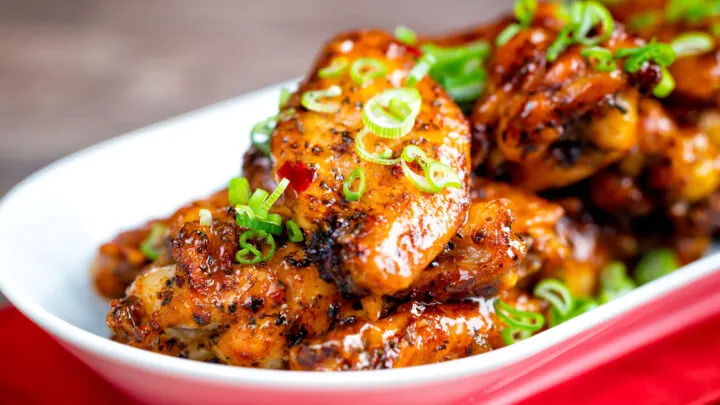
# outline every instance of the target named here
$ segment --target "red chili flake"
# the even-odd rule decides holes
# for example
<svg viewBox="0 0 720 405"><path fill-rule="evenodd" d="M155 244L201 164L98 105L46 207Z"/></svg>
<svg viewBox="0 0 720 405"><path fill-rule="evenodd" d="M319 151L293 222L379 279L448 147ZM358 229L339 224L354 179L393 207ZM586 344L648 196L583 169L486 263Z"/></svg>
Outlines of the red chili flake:
<svg viewBox="0 0 720 405"><path fill-rule="evenodd" d="M316 175L316 169L307 167L304 163L300 162L291 163L287 161L278 169L278 175L282 178L287 178L291 184L289 184L296 192L300 193L306 190L312 183L315 179Z"/></svg>
<svg viewBox="0 0 720 405"><path fill-rule="evenodd" d="M413 55L419 58L420 57L424 54L423 53L419 48L409 45L405 45L406 48L408 53Z"/></svg>

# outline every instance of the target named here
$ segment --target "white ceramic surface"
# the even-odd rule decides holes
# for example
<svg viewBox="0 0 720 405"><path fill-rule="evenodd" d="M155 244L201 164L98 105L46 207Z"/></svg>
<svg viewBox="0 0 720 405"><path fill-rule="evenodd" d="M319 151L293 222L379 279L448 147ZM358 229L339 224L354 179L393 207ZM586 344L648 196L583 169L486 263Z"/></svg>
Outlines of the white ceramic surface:
<svg viewBox="0 0 720 405"><path fill-rule="evenodd" d="M287 399L297 403L316 403L321 399L343 400L348 405L355 403L436 403L456 400L485 384L499 383L489 378L476 379L538 354L549 348L673 291L710 276L720 264L720 256L713 255L639 289L623 298L516 345L479 356L435 365L407 369L351 373L320 374L247 369L200 363L157 355L121 345L106 339L108 332L104 324L108 304L95 295L90 285L88 266L98 245L120 231L154 217L170 213L184 202L204 196L221 187L239 171L242 155L248 145L248 132L256 121L276 112L279 85L191 113L106 142L62 159L30 177L10 192L0 204L0 258L0 286L8 298L27 316L58 339L62 344L119 387L147 401L169 403L278 403Z"/></svg>

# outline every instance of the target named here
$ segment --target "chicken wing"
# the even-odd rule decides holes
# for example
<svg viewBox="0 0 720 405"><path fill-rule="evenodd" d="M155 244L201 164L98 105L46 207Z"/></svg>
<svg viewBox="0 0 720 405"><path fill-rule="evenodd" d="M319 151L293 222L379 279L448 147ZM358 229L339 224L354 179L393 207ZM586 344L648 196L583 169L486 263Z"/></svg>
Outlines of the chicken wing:
<svg viewBox="0 0 720 405"><path fill-rule="evenodd" d="M288 197L294 218L307 235L309 254L325 279L334 281L345 294L394 294L407 288L442 250L461 225L468 205L466 186L445 189L437 194L426 193L413 186L404 176L399 165L384 166L360 159L353 146L354 139L363 127L361 119L363 105L377 93L400 86L415 62L416 57L406 52L406 48L386 33L379 31L358 31L341 35L332 40L321 53L311 74L290 99L287 106L297 112L279 123L270 141L277 176L289 178L294 191ZM429 77L425 77L416 86L422 96L422 106L414 127L407 136L383 143L398 154L403 146L411 143L423 149L428 157L449 165L465 185L469 171L469 127L460 110ZM337 57L345 57L352 61L361 58L375 58L386 66L387 74L362 87L345 75L322 79L316 72ZM337 99L337 113L321 113L305 109L301 104L301 96L305 91L326 89L333 85L339 86L343 94ZM364 168L367 192L356 202L347 201L342 193L343 182L354 168ZM311 180L301 182L298 177Z"/></svg>
<svg viewBox="0 0 720 405"><path fill-rule="evenodd" d="M670 42L680 34L691 31L709 33L714 36L713 26L720 21L708 11L714 6L709 3L660 0L627 0L608 5L616 19L627 24L628 28L647 40L654 38L663 42ZM720 106L720 49L716 45L712 50L698 54L688 55L680 55L668 69L675 79L675 89L671 96L676 102L703 105ZM673 10L677 5L684 6L687 12L693 13L693 9L707 12L705 17L685 16L683 10Z"/></svg>
<svg viewBox="0 0 720 405"><path fill-rule="evenodd" d="M492 300L479 299L475 301L453 304L423 304L412 302L403 305L392 315L377 321L358 320L353 324L338 328L325 336L305 342L291 350L289 365L292 370L321 371L365 370L396 368L435 363L479 354L503 346L500 334L503 327L493 309ZM507 291L500 296L505 302L522 310L541 312L545 303L516 291Z"/></svg>
<svg viewBox="0 0 720 405"><path fill-rule="evenodd" d="M608 72L597 71L590 62L580 55L581 46L569 46L553 61L548 61L548 49L558 35L557 22L543 17L495 50L489 66L489 84L487 93L475 106L471 118L474 134L474 162L481 162L487 153L486 163L479 171L492 177L507 180L523 188L536 191L560 187L582 180L618 160L637 143L636 129L638 92L646 92L654 88L661 77L660 67L647 63L636 74L628 74L620 67ZM641 46L644 42L624 31L623 27L618 25L609 39L600 45L611 50ZM541 4L539 9L556 6Z"/></svg>

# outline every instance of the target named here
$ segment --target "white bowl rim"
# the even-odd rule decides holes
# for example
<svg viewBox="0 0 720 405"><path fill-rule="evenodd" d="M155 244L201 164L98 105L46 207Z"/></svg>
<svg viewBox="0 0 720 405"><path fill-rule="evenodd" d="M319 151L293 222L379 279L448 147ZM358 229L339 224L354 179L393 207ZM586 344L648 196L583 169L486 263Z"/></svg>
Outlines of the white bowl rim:
<svg viewBox="0 0 720 405"><path fill-rule="evenodd" d="M191 361L158 354L127 346L84 330L50 313L29 297L13 290L10 281L1 277L4 273L0 270L0 289L13 305L36 324L56 337L78 349L133 367L161 374L198 379L206 382L253 386L263 388L294 390L330 390L394 388L444 382L494 370L527 358L593 327L711 274L720 265L720 253L715 253L688 265L662 278L638 288L627 295L515 345L471 357L435 364L399 369L325 373L245 368ZM65 157L36 172L14 187L0 202L0 230L5 228L1 220L9 201L20 198L24 189L56 168L103 149L112 148L122 143L132 142L151 133L158 127L224 108L267 92L274 92L295 82L295 80L272 86L173 118L94 145Z"/></svg>

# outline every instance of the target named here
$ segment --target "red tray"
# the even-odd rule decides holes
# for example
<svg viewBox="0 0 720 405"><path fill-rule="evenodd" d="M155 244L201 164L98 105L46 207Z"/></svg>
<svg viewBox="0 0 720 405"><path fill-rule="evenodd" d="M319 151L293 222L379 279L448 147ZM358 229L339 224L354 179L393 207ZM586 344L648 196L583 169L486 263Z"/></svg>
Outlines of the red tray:
<svg viewBox="0 0 720 405"><path fill-rule="evenodd" d="M523 401L521 405L562 404L690 404L694 405L720 403L720 315L702 322L655 343ZM78 405L102 403L108 405L137 403L110 385L57 344L52 338L11 307L0 311L0 326L5 333L0 334L0 404L52 404L68 402Z"/></svg>

